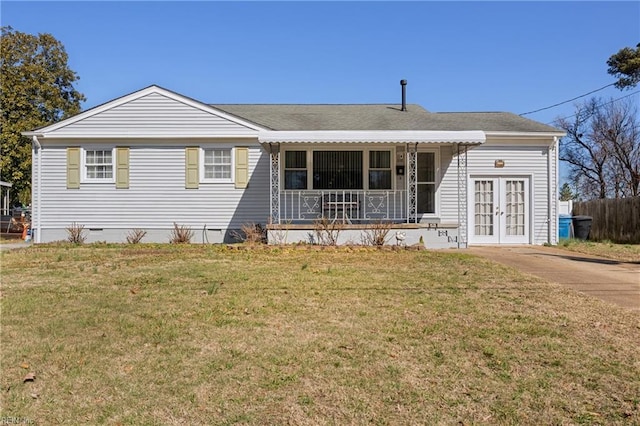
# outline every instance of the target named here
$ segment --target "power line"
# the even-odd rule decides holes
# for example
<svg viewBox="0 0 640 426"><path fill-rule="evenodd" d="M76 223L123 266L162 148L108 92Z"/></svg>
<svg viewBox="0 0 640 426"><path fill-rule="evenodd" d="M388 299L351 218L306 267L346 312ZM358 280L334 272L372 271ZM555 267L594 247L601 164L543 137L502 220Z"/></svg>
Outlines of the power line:
<svg viewBox="0 0 640 426"><path fill-rule="evenodd" d="M616 83L612 83L597 89L589 92L579 96L573 98L553 105L543 108L528 112L520 114L518 115L522 116L538 112L556 107L578 99L584 97L602 90L606 88L614 85Z"/></svg>
<svg viewBox="0 0 640 426"><path fill-rule="evenodd" d="M640 90L639 90L629 94L616 99L611 100L598 105L596 106L601 107L613 103L631 96L640 93ZM553 125L553 124L556 120L563 119L571 118L576 116L578 114L572 114L572 115L556 118L553 122L544 123L548 125Z"/></svg>

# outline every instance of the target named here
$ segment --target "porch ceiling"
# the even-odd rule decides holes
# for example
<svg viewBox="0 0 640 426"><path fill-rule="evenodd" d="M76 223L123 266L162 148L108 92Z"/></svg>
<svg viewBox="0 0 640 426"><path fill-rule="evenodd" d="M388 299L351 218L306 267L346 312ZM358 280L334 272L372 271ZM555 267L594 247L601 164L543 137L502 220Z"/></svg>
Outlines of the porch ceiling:
<svg viewBox="0 0 640 426"><path fill-rule="evenodd" d="M413 143L452 144L483 144L486 139L485 133L479 130L463 131L395 131L261 131L258 138L260 143L380 143Z"/></svg>

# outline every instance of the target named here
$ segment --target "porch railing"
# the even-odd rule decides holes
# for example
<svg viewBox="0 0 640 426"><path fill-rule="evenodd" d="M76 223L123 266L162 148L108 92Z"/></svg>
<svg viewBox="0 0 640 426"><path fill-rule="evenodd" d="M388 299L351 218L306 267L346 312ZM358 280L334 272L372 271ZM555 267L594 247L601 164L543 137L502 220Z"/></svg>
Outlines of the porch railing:
<svg viewBox="0 0 640 426"><path fill-rule="evenodd" d="M407 191L379 190L286 190L280 192L280 223L297 223L312 222L321 218L348 223L368 223L378 221L407 222Z"/></svg>

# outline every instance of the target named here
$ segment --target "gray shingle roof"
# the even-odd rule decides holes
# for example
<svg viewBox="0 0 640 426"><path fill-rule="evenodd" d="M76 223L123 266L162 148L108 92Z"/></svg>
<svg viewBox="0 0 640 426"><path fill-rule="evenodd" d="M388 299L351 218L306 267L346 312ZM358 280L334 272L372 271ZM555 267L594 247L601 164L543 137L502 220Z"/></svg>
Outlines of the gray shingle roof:
<svg viewBox="0 0 640 426"><path fill-rule="evenodd" d="M450 112L432 113L415 104L407 104L407 111L403 112L397 104L335 105L273 104L213 104L212 107L267 128L280 131L293 130L448 130L461 131L466 130L529 132L560 132L555 128L508 112Z"/></svg>

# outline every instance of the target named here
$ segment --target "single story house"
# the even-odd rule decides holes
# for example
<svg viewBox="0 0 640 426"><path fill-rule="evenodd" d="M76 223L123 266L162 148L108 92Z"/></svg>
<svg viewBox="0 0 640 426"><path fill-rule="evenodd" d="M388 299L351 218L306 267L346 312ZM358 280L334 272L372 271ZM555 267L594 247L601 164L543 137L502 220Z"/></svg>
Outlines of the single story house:
<svg viewBox="0 0 640 426"><path fill-rule="evenodd" d="M354 105L207 104L153 85L42 128L22 133L33 139L32 230L36 244L67 239L67 228L74 223L85 227L87 241L124 242L134 228L147 231L144 242L168 242L174 223L191 227L194 233L193 242L230 242L244 224L261 224L267 231L270 242L314 241L314 226L322 217L331 225L340 225L340 243L360 243L365 232L382 223L391 227L388 244L423 242L429 248L465 247L471 244L556 244L558 237L557 215L558 143L562 130L506 112L433 113L405 101L405 84L402 80L402 103Z"/></svg>

